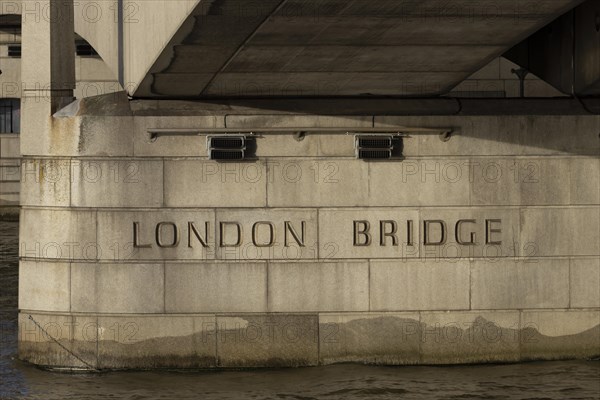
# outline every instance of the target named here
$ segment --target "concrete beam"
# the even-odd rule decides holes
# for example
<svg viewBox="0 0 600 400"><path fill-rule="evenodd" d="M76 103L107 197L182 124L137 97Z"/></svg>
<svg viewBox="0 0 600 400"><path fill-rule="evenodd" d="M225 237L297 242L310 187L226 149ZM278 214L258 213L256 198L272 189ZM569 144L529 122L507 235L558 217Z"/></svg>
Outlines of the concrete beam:
<svg viewBox="0 0 600 400"><path fill-rule="evenodd" d="M61 108L73 101L73 91L76 85L75 66L75 47L73 7L73 1L51 0L43 0L37 3L43 10L49 10L42 19L38 13L22 13L22 58L21 71L23 91L21 102L21 154L26 154L30 149L35 148L40 141L49 140L53 124L52 115Z"/></svg>
<svg viewBox="0 0 600 400"><path fill-rule="evenodd" d="M72 1L44 0L44 8L50 10L47 17L41 18L37 15L23 13L22 18L22 75L25 96L49 96L50 102L49 115L57 111L60 102L71 97L75 84L75 43Z"/></svg>
<svg viewBox="0 0 600 400"><path fill-rule="evenodd" d="M582 96L600 95L600 2L593 0L589 0L573 10L560 17L508 51L504 56L541 78L565 94L574 94Z"/></svg>
<svg viewBox="0 0 600 400"><path fill-rule="evenodd" d="M350 115L449 115L586 115L600 113L600 99L591 98L587 99L551 98L543 99L535 98L483 99L429 98L374 98L346 98L246 99L206 100L200 101L166 100L157 101L149 100L133 100L129 104L134 115L168 115L172 116L241 114L246 115L257 114L261 115L268 114L274 115L283 114ZM88 107L88 112L94 113L102 111L104 108Z"/></svg>
<svg viewBox="0 0 600 400"><path fill-rule="evenodd" d="M424 2L372 1L363 0L343 1L333 0L310 2L295 0L268 0L251 9L239 0L216 0L199 4L163 51L138 88L129 93L134 97L175 98L338 96L433 96L443 94L512 46L558 16L579 4L583 0L559 0L531 5L509 2L500 4L487 0L475 3L452 4L438 0Z"/></svg>
<svg viewBox="0 0 600 400"><path fill-rule="evenodd" d="M575 75L575 93L583 95L600 95L600 1L589 0L575 10L575 29L576 33L575 42Z"/></svg>

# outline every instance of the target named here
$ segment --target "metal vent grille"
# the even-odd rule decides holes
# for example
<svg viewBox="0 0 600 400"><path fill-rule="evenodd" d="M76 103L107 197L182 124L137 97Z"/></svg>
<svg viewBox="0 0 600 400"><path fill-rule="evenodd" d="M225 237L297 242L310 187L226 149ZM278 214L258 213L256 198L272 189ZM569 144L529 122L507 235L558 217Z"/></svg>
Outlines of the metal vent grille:
<svg viewBox="0 0 600 400"><path fill-rule="evenodd" d="M213 137L211 141L211 147L221 149L241 149L245 147L245 137Z"/></svg>
<svg viewBox="0 0 600 400"><path fill-rule="evenodd" d="M208 136L207 141L208 155L210 160L227 161L235 161L244 160L246 155L246 137L243 135L228 135L226 136Z"/></svg>
<svg viewBox="0 0 600 400"><path fill-rule="evenodd" d="M390 159L392 154L391 155L391 150L375 149L362 149L360 150L359 151L358 158L361 159Z"/></svg>
<svg viewBox="0 0 600 400"><path fill-rule="evenodd" d="M220 160L224 161L229 160L244 160L244 150L211 150L211 160Z"/></svg>
<svg viewBox="0 0 600 400"><path fill-rule="evenodd" d="M355 138L355 144L356 156L358 159L371 160L379 160L392 158L393 142L393 137L389 135L357 135Z"/></svg>
<svg viewBox="0 0 600 400"><path fill-rule="evenodd" d="M383 148L392 148L392 138L385 136L358 136L357 139L359 148L368 148L372 149Z"/></svg>

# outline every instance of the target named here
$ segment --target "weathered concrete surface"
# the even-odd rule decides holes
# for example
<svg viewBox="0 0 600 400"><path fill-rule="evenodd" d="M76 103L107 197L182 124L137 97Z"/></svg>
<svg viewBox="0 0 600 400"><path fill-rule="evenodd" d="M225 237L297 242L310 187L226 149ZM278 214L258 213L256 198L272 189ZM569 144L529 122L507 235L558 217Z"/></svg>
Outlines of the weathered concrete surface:
<svg viewBox="0 0 600 400"><path fill-rule="evenodd" d="M465 260L450 260L444 259L431 262L424 260L405 260L371 261L370 266L370 309L376 311L409 310L434 310L438 309L455 310L469 309L469 287L470 283L469 262Z"/></svg>
<svg viewBox="0 0 600 400"><path fill-rule="evenodd" d="M270 312L358 311L369 309L369 271L368 264L364 262L333 263L325 262L317 263L313 262L297 263L290 262L280 263L269 262L268 300Z"/></svg>
<svg viewBox="0 0 600 400"><path fill-rule="evenodd" d="M50 311L57 312L67 312L71 311L71 298L70 300L71 288L70 280L71 272L71 264L63 262L27 261L20 263L19 276L19 309L24 310Z"/></svg>
<svg viewBox="0 0 600 400"><path fill-rule="evenodd" d="M79 73L90 71L89 78L74 89L78 97L115 91L121 86L133 96L249 96L364 95L371 94L418 95L446 92L518 42L582 2L578 0L564 0L534 4L511 2L499 4L490 1L453 4L437 1L420 3L389 1L311 2L273 0L258 3L235 0L202 1L196 0L171 0L124 4L121 12L111 4L87 0L74 2L74 31L92 44L106 64L99 68L89 69L89 62L83 59L76 65ZM597 63L588 62L598 51L593 0L589 0L576 10L579 17L577 50L578 87L590 87L590 82L596 82ZM45 11L45 3L28 4L19 0L7 4L6 12L25 15L24 20L36 21ZM7 68L7 64L18 61L7 59L4 63L2 79L8 82L29 82L14 75L17 68ZM518 82L513 81L501 89L514 96ZM459 91L479 91L465 86ZM577 92L592 94L596 89ZM566 60L561 67L567 69Z"/></svg>
<svg viewBox="0 0 600 400"><path fill-rule="evenodd" d="M519 337L519 312L515 311L489 313L485 312L421 313L421 322L423 326L421 332L421 362L427 364L447 364L477 362L514 362L520 359L519 351L521 347Z"/></svg>
<svg viewBox="0 0 600 400"><path fill-rule="evenodd" d="M53 132L44 140L24 142L21 238L20 358L42 365L105 368L211 368L312 365L351 361L393 365L492 362L598 356L600 255L598 251L600 204L599 183L600 117L592 115L394 115L396 106L415 102L378 102L383 114L377 114L364 103L340 100L329 117L297 102L259 103L131 102L118 96L80 101L61 111L53 120ZM192 136L160 136L152 142L149 130L164 129L224 128L255 131L258 161L220 164L206 158L206 133ZM455 134L446 142L436 134L409 133L403 138L404 160L372 163L354 159L353 134L371 126L401 131L403 127L452 128ZM52 340L36 334L30 314L72 352L63 350ZM78 322L88 330L67 337L51 323L70 324Z"/></svg>
<svg viewBox="0 0 600 400"><path fill-rule="evenodd" d="M72 263L70 279L71 293L71 306L70 311L75 312L100 313L123 313L127 314L140 313L161 313L165 311L164 277L165 273L163 264L112 264ZM115 282L119 282L118 286Z"/></svg>
<svg viewBox="0 0 600 400"><path fill-rule="evenodd" d="M98 317L98 368L105 369L127 369L136 368L140 369L157 368L207 368L216 366L215 353L216 338L215 331L215 317L210 315L179 316L175 315L167 316L154 315L150 316L104 316Z"/></svg>
<svg viewBox="0 0 600 400"><path fill-rule="evenodd" d="M75 60L75 76L76 82L74 92L76 98L92 97L110 93L122 91L123 89L117 80L117 74L113 72L101 57L77 56ZM22 63L20 58L6 56L8 50L8 46L20 45L20 35L8 34L4 32L0 32L3 38L0 47L2 54L0 58L2 62L2 73L0 76L0 97L5 98L21 98L24 91L31 89L35 84L31 82L24 81L21 76L21 67ZM100 4L93 3L92 7L100 6ZM30 17L36 19L31 13ZM37 6L32 6L31 11Z"/></svg>
<svg viewBox="0 0 600 400"><path fill-rule="evenodd" d="M539 253L550 256L557 255L589 256L598 254L597 238L600 233L597 228L600 224L600 210L598 205L574 208L556 208L550 207L545 209L537 208L525 209L521 214L521 240L525 243L536 243ZM560 227L577 226L578 230L546 229L542 228L542 220L546 224Z"/></svg>
<svg viewBox="0 0 600 400"><path fill-rule="evenodd" d="M236 312L268 312L267 275L267 262L246 262L244 263L167 263L165 267L165 312L173 313L219 312L223 313Z"/></svg>
<svg viewBox="0 0 600 400"><path fill-rule="evenodd" d="M596 307L600 307L600 260L597 256L589 259L575 259L571 261L570 268L570 302L571 306L577 308Z"/></svg>
<svg viewBox="0 0 600 400"><path fill-rule="evenodd" d="M600 315L598 311L587 310L555 311L537 311L523 312L521 322L523 330L524 343L521 349L521 356L524 360L547 359L564 359L590 357L591 355L600 353Z"/></svg>
<svg viewBox="0 0 600 400"><path fill-rule="evenodd" d="M71 199L71 161L67 159L58 159L26 159L21 162L21 182L22 206L56 206L69 207Z"/></svg>
<svg viewBox="0 0 600 400"><path fill-rule="evenodd" d="M87 369L96 367L97 361L97 317L80 315L76 316L69 314L43 314L20 312L19 317L19 334L18 349L20 359L40 366L82 368Z"/></svg>
<svg viewBox="0 0 600 400"><path fill-rule="evenodd" d="M389 365L402 365L419 364L420 354L420 338L418 333L421 327L418 313L346 313L340 314L319 314L319 327L320 355L319 359L321 364L330 364L342 362L352 362Z"/></svg>
<svg viewBox="0 0 600 400"><path fill-rule="evenodd" d="M532 258L524 260L499 260L493 263L478 260L472 263L471 280L471 306L475 309L506 309L569 308L569 259L536 259ZM593 279L593 272L589 277Z"/></svg>
<svg viewBox="0 0 600 400"><path fill-rule="evenodd" d="M289 313L287 314L258 314L217 316L217 348L218 366L224 367L301 366L310 366L318 364L318 340L319 336L318 323L318 316L313 314L296 315Z"/></svg>
<svg viewBox="0 0 600 400"><path fill-rule="evenodd" d="M166 207L196 207L200 206L211 207L242 207L250 202L258 207L267 205L266 188L267 168L264 162L215 165L215 163L208 161L201 163L196 160L167 160L164 165L165 197L164 201ZM216 185L223 189L219 191L213 190Z"/></svg>
<svg viewBox="0 0 600 400"><path fill-rule="evenodd" d="M21 312L19 319L19 355L23 360L51 368L124 369L177 368L222 368L292 366L306 366L344 362L356 362L381 365L448 364L511 362L546 359L592 358L600 356L599 310L576 311L554 310L534 311L498 310L490 311L389 313L251 314L178 314L140 315L48 314Z"/></svg>
<svg viewBox="0 0 600 400"><path fill-rule="evenodd" d="M284 163L276 159L269 163L269 188L268 193L269 205L277 207L344 206L358 206L368 202L369 166L365 163L357 163L353 160L337 159L335 163L309 160L290 160ZM340 197L340 193L346 194Z"/></svg>
<svg viewBox="0 0 600 400"><path fill-rule="evenodd" d="M46 209L34 208L30 209L22 208L19 233L20 237L20 257L36 259L77 260L96 260L98 252L96 230L92 228L96 225L96 211L77 211L66 208Z"/></svg>
<svg viewBox="0 0 600 400"><path fill-rule="evenodd" d="M163 195L163 163L159 160L137 160L131 159L91 160L87 159L79 161L71 162L71 205L75 207L109 207L115 204L119 204L123 207L159 207L164 204Z"/></svg>
<svg viewBox="0 0 600 400"><path fill-rule="evenodd" d="M538 3L534 6L511 2L499 3L492 2L450 4L440 1L409 3L393 1L313 2L268 0L258 4L229 0L222 0L210 3L201 3L190 13L173 38L158 55L140 85L130 92L133 96L162 97L342 96L375 95L419 96L445 93L516 43L581 2L568 0ZM156 34L158 41L162 42L162 35Z"/></svg>

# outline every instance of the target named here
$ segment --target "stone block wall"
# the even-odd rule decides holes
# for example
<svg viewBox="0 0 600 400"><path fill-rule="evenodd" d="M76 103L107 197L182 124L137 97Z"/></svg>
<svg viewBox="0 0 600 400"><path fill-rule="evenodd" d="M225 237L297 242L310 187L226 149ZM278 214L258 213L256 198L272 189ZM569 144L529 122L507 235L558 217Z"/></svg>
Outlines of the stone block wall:
<svg viewBox="0 0 600 400"><path fill-rule="evenodd" d="M498 57L461 83L449 93L449 97L519 97L519 81L517 76L510 71L519 67L515 64L502 57ZM78 79L74 94L76 98L84 98L122 90L103 60L97 57L77 57L75 67L76 75ZM19 149L18 136L12 135L0 135L0 149L2 146L1 141L7 141L4 146L6 150L0 156L0 170L4 170L4 175L0 175L0 214L16 216L18 212L19 184L13 179L13 175L19 176L19 171L14 169L14 165L19 163ZM2 73L0 80L2 91L0 97L17 98L21 97L22 85L20 75L21 63L19 58L7 57L7 45L0 45L0 60L3 64ZM530 73L526 80L526 97L558 97L562 94ZM162 146L161 150L175 154L185 148L186 139L181 141L172 141L168 149ZM285 155L286 144L279 139L281 143L275 148L273 143L269 143L271 155L278 151L280 155ZM12 41L20 45L20 36L11 35L6 41ZM156 146L147 146L145 150L156 153ZM297 154L298 149L290 149L290 155ZM324 156L328 154L328 150L324 148ZM6 174L10 175L10 179L6 179Z"/></svg>
<svg viewBox="0 0 600 400"><path fill-rule="evenodd" d="M298 366L352 361L382 364L444 364L600 356L600 158L600 119L595 116L316 116L255 111L237 114L223 111L170 115L147 108L142 112L121 116L76 115L57 117L51 137L23 142L20 286L20 358L34 363L59 367L130 368L176 368ZM206 136L161 136L152 142L148 130L159 129L221 128L255 130L256 160L237 163L219 163L207 159ZM450 141L442 141L438 135L410 133L403 138L403 160L368 162L355 159L353 132L374 128L400 130L404 127L454 128ZM310 131L304 136L293 135L300 127ZM71 351L67 352L53 341L57 340Z"/></svg>

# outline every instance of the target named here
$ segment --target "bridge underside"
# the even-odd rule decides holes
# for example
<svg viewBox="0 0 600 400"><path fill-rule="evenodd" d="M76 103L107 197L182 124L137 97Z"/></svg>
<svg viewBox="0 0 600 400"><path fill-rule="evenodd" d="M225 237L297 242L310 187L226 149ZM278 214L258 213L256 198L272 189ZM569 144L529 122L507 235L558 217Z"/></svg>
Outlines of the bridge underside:
<svg viewBox="0 0 600 400"><path fill-rule="evenodd" d="M395 365L484 363L600 357L600 140L599 98L492 100L435 98L582 2L577 0L503 1L267 0L206 0L197 7L166 0L140 2L139 25L125 25L122 72L129 93L72 100L72 91L62 86L75 80L72 42L60 41L74 30L61 24L24 22L24 82L42 80L54 86L28 90L22 101L19 304L19 359L39 365L67 369L229 368L307 366L349 362ZM582 60L596 60L597 46L583 47ZM154 25L140 12L161 9ZM586 43L600 38L595 27Z"/></svg>
<svg viewBox="0 0 600 400"><path fill-rule="evenodd" d="M134 97L337 96L431 96L445 93L489 62L578 4L581 0L557 0L540 2L488 1L450 3L439 0L412 2L389 0L385 1L295 0L267 0L250 5L243 0L213 0L201 2L161 54L135 93Z"/></svg>

